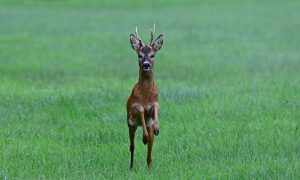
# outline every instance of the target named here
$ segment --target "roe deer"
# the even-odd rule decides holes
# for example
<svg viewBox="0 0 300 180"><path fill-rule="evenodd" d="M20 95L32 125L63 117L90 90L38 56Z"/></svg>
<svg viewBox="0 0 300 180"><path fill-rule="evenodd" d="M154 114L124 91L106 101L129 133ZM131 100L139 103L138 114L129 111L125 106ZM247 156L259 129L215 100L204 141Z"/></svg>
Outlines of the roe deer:
<svg viewBox="0 0 300 180"><path fill-rule="evenodd" d="M158 96L158 92L155 86L154 81L154 58L156 54L161 48L163 44L163 36L161 33L153 42L153 36L155 29L155 23L154 27L151 31L150 36L150 41L149 45L145 45L139 37L136 29L136 35L130 34L130 39L131 47L136 51L138 56L139 72L139 79L133 88L126 105L127 109L127 121L129 130L131 158L130 167L132 170L134 162L135 137L135 133L138 126L142 126L143 130L143 143L146 145L148 142L147 166L150 167L152 163L152 159L151 155L154 138L154 133L156 136L159 134L158 111L159 111Z"/></svg>

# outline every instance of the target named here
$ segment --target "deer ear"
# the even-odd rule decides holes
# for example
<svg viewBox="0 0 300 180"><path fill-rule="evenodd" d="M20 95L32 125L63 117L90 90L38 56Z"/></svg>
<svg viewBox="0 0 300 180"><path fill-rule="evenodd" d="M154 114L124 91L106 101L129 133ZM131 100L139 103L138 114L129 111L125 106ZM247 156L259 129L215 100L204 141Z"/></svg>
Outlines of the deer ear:
<svg viewBox="0 0 300 180"><path fill-rule="evenodd" d="M156 39L151 46L152 46L152 48L156 51L160 50L163 44L163 36L161 33Z"/></svg>
<svg viewBox="0 0 300 180"><path fill-rule="evenodd" d="M131 47L136 51L138 51L143 45L140 39L135 36L136 35L130 34L130 39Z"/></svg>

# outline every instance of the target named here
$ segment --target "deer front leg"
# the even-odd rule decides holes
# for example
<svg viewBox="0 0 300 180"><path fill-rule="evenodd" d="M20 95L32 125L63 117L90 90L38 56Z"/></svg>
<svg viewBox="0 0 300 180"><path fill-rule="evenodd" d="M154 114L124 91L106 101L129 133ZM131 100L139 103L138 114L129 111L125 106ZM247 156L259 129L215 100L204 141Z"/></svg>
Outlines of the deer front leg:
<svg viewBox="0 0 300 180"><path fill-rule="evenodd" d="M154 134L157 136L159 133L159 125L158 118L159 106L158 102L156 102L153 104L154 110L154 126L153 124L154 130Z"/></svg>
<svg viewBox="0 0 300 180"><path fill-rule="evenodd" d="M135 141L135 137L136 127L134 126L128 126L129 128L130 145L131 158L130 165L130 169L134 168L133 167L134 161L134 157Z"/></svg>
<svg viewBox="0 0 300 180"><path fill-rule="evenodd" d="M152 163L152 148L154 140L154 128L152 127L148 127L147 129L149 134L148 141L148 149L147 160L147 164L149 168L151 167Z"/></svg>
<svg viewBox="0 0 300 180"><path fill-rule="evenodd" d="M148 138L148 133L146 127L144 113L144 108L140 105L137 105L133 106L134 115L135 114L139 115L139 119L142 125L143 131L143 143L146 144L147 144Z"/></svg>

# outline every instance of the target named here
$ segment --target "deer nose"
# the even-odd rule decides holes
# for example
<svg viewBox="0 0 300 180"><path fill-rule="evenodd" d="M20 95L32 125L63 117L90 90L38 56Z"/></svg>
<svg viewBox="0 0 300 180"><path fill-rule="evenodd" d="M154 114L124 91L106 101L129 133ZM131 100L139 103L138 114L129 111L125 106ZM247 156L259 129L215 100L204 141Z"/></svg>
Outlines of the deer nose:
<svg viewBox="0 0 300 180"><path fill-rule="evenodd" d="M152 65L148 62L144 62L143 65L142 65L145 70L149 70L151 66Z"/></svg>

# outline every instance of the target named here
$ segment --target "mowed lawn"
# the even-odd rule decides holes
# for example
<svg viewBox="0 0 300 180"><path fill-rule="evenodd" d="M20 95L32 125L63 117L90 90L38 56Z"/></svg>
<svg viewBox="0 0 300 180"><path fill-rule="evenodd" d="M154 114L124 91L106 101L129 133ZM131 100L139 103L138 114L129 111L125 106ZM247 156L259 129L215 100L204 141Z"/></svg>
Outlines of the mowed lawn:
<svg viewBox="0 0 300 180"><path fill-rule="evenodd" d="M288 1L185 1L173 0L161 2L125 1L102 2L77 0L77 1L21 1L0 2L0 179L56 179L60 178L73 179L131 178L146 179L158 178L163 179L207 179L300 179L300 171L300 1ZM137 56L129 45L129 35L138 26L139 34L145 42L149 42L149 32L155 20L156 34L163 33L165 38L164 46L155 58L155 82L159 89L160 109L160 134L155 139L153 151L153 167L149 171L146 165L146 147L142 142L142 130L138 129L136 137L135 166L133 171L129 170L130 153L125 103L138 76Z"/></svg>

